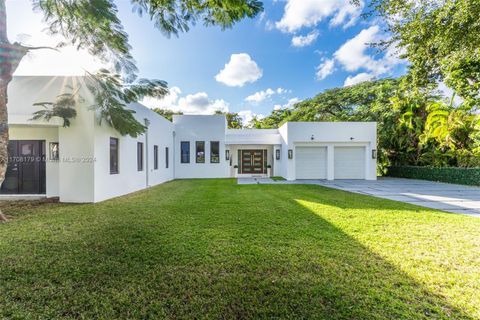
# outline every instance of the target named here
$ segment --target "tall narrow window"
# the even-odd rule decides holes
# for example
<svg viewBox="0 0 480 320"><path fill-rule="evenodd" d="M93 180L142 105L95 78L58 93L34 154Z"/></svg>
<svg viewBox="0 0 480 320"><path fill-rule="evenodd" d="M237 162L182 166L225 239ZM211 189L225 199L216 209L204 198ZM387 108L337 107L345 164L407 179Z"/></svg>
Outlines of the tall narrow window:
<svg viewBox="0 0 480 320"><path fill-rule="evenodd" d="M139 171L143 171L143 143L141 142L137 142L137 170Z"/></svg>
<svg viewBox="0 0 480 320"><path fill-rule="evenodd" d="M154 170L157 170L158 168L158 146L156 145L154 145Z"/></svg>
<svg viewBox="0 0 480 320"><path fill-rule="evenodd" d="M119 140L116 138L112 138L111 136L110 141L110 174L118 174L119 172L118 157L119 159Z"/></svg>
<svg viewBox="0 0 480 320"><path fill-rule="evenodd" d="M169 149L167 146L165 149L165 167L168 168L169 168Z"/></svg>
<svg viewBox="0 0 480 320"><path fill-rule="evenodd" d="M196 163L205 163L205 142L203 141L196 141Z"/></svg>
<svg viewBox="0 0 480 320"><path fill-rule="evenodd" d="M211 141L210 144L210 162L213 163L219 163L220 159L220 150L219 141Z"/></svg>
<svg viewBox="0 0 480 320"><path fill-rule="evenodd" d="M188 141L182 141L181 144L181 163L190 163L190 142Z"/></svg>

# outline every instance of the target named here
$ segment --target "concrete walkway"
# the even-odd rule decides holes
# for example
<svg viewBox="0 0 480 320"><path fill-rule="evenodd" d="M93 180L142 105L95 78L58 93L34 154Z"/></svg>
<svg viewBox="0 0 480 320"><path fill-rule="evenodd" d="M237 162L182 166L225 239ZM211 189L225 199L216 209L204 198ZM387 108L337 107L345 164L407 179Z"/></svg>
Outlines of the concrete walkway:
<svg viewBox="0 0 480 320"><path fill-rule="evenodd" d="M381 198L408 203L416 205L449 212L467 215L480 218L480 187L473 187L420 180L393 178L380 178L376 181L356 180L337 180L333 181L321 180L274 181L267 178L250 178L248 179L238 179L238 184L314 184L346 191L369 195Z"/></svg>

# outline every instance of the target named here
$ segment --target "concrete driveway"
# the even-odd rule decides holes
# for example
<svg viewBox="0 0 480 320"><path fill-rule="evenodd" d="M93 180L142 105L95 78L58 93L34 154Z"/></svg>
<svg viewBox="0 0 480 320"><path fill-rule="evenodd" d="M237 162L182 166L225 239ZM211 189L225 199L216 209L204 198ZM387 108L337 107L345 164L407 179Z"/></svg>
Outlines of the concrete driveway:
<svg viewBox="0 0 480 320"><path fill-rule="evenodd" d="M380 178L376 181L356 180L337 180L333 181L319 180L275 181L268 179L259 179L239 179L238 184L264 183L273 184L314 184L346 191L369 195L381 198L408 203L416 205L449 212L468 215L480 218L480 187L473 187L420 180L393 178Z"/></svg>

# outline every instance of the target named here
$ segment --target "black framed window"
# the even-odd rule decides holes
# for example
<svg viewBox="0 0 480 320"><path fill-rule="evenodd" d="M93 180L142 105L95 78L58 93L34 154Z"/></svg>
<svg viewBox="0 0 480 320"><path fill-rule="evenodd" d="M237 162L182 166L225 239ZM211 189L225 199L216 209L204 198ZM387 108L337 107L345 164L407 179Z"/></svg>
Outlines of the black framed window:
<svg viewBox="0 0 480 320"><path fill-rule="evenodd" d="M169 168L169 149L167 146L165 149L165 167L168 168Z"/></svg>
<svg viewBox="0 0 480 320"><path fill-rule="evenodd" d="M220 150L219 141L211 141L210 144L210 162L213 163L219 163L220 161Z"/></svg>
<svg viewBox="0 0 480 320"><path fill-rule="evenodd" d="M139 171L143 171L143 157L144 159L143 152L143 143L141 142L137 142L137 170Z"/></svg>
<svg viewBox="0 0 480 320"><path fill-rule="evenodd" d="M196 163L205 163L205 142L203 141L196 141Z"/></svg>
<svg viewBox="0 0 480 320"><path fill-rule="evenodd" d="M190 142L188 141L181 141L181 163L190 163Z"/></svg>
<svg viewBox="0 0 480 320"><path fill-rule="evenodd" d="M110 174L118 174L119 172L119 161L118 163L119 155L119 142L118 138L115 138L111 137L110 140Z"/></svg>
<svg viewBox="0 0 480 320"><path fill-rule="evenodd" d="M158 168L158 146L156 145L154 145L154 170L157 170Z"/></svg>

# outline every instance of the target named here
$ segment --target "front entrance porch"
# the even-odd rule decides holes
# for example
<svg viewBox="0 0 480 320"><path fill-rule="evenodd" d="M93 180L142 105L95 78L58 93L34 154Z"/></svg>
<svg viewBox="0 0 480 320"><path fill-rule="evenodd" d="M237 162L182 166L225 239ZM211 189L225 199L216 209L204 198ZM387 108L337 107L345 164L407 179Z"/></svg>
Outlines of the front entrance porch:
<svg viewBox="0 0 480 320"><path fill-rule="evenodd" d="M275 162L274 155L275 146L271 145L260 145L246 144L244 145L238 144L236 145L230 145L226 147L230 155L230 177L246 178L250 178L254 177L263 178L274 176Z"/></svg>

